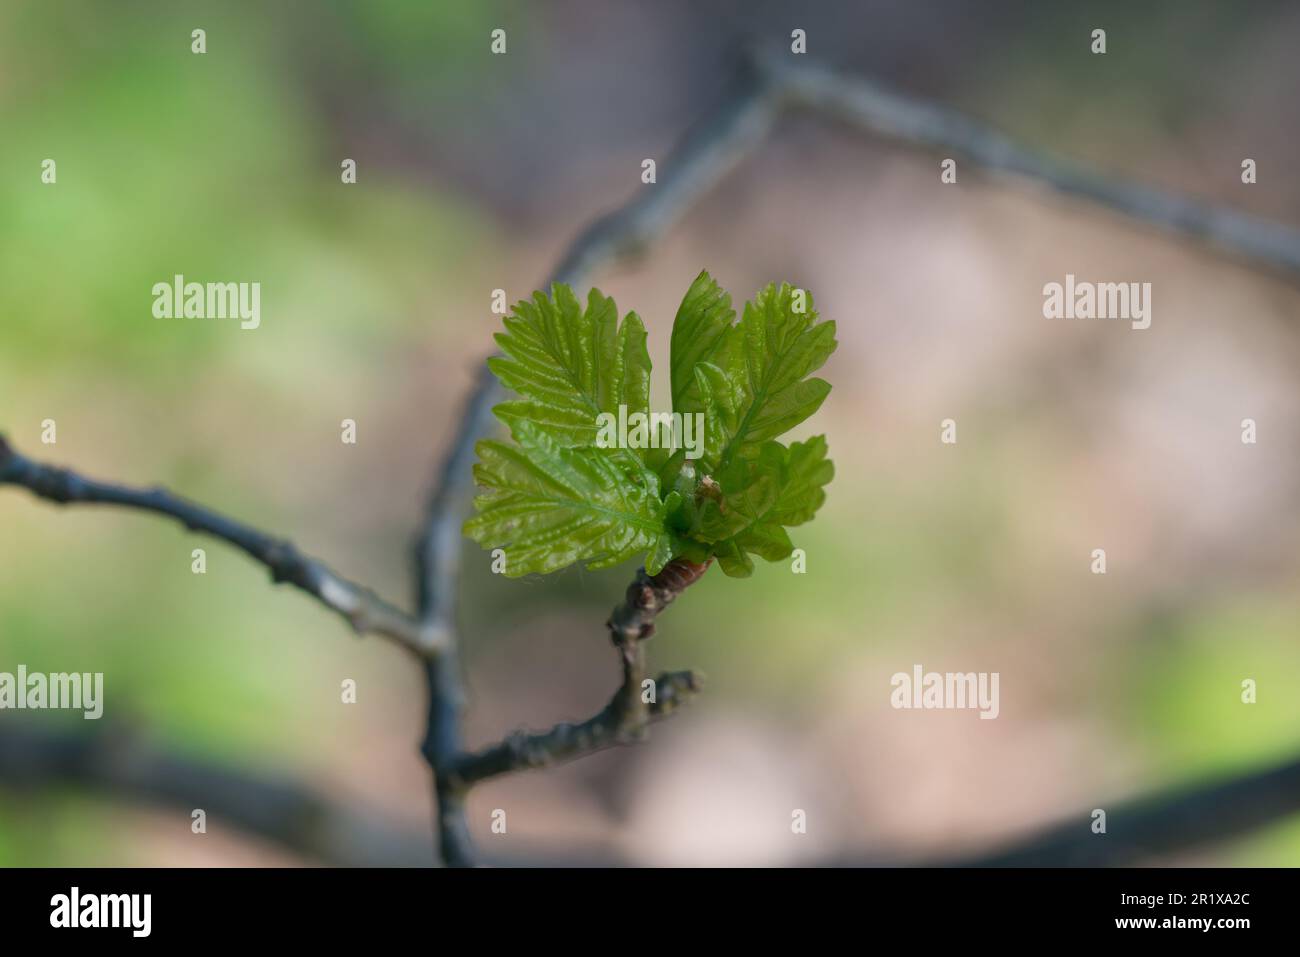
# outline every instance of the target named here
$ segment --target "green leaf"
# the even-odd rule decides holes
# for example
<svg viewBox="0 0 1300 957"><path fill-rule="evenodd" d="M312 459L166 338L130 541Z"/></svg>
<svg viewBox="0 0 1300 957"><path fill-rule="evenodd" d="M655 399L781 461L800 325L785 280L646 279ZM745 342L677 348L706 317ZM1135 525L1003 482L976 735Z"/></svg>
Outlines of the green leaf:
<svg viewBox="0 0 1300 957"><path fill-rule="evenodd" d="M476 498L477 514L465 522L464 533L487 548L502 548L505 553L505 574L510 577L555 571L580 560L593 569L609 567L645 552L647 572L655 575L677 551L665 520L670 507L677 508L680 498L666 502L659 500L657 478L647 470L635 480L628 477L612 449L567 448L546 430L523 418L511 422L514 444L485 439L476 446L480 461L473 468L476 482L490 491Z"/></svg>
<svg viewBox="0 0 1300 957"><path fill-rule="evenodd" d="M705 407L708 435L704 471L718 471L727 467L735 458L753 456L762 442L775 438L808 418L818 409L831 389L823 378L806 378L823 364L836 347L834 322L819 322L810 297L805 296L802 313L796 311L795 289L784 283L779 288L770 284L745 306L740 322L726 331L723 343L711 351L712 361L700 361L695 368L696 387Z"/></svg>
<svg viewBox="0 0 1300 957"><path fill-rule="evenodd" d="M579 561L600 569L643 554L648 573L655 574L676 556L698 563L715 556L726 575L750 575L755 555L773 561L788 557L793 547L785 527L809 521L825 499L824 487L834 474L822 436L787 447L774 439L815 412L831 387L811 375L835 349L834 323L821 323L807 296L787 285L761 290L736 323L729 295L702 271L684 297L672 329L670 376L674 413L704 416L704 457L687 460L686 450L601 448L603 414L630 425L632 416L649 416L650 365L644 327L634 312L620 322L614 302L593 289L584 308L566 285L517 304L497 339L504 354L489 361L494 374L521 397L497 405L493 412L510 427L512 441L480 441L474 477L485 492L476 499L477 514L465 524L465 533L488 548L504 548L508 576L550 572Z"/></svg>
<svg viewBox="0 0 1300 957"><path fill-rule="evenodd" d="M525 420L547 433L562 446L576 448L595 447L601 412L618 416L620 404L627 406L627 413L648 413L651 364L646 347L646 331L638 315L629 312L620 325L616 304L597 290L591 290L585 311L567 285L555 284L550 298L539 292L515 305L512 316L505 318L505 331L495 338L505 356L489 359L489 367L504 385L524 398L498 404L493 412L511 428L516 420ZM615 457L628 466L642 459L636 450L623 450Z"/></svg>
<svg viewBox="0 0 1300 957"><path fill-rule="evenodd" d="M712 361L725 342L735 316L730 297L712 278L707 271L702 271L689 288L677 312L672 330L670 352L672 401L672 411L685 413L705 411L705 404L696 380L695 369L699 363Z"/></svg>
<svg viewBox="0 0 1300 957"><path fill-rule="evenodd" d="M827 445L824 435L792 444L789 448L769 439L752 457L736 459L718 475L721 498L702 501L689 537L710 545L725 573L739 578L753 573L751 553L772 562L787 558L794 548L784 527L807 523L825 500L824 486L834 477L833 465L827 458Z"/></svg>

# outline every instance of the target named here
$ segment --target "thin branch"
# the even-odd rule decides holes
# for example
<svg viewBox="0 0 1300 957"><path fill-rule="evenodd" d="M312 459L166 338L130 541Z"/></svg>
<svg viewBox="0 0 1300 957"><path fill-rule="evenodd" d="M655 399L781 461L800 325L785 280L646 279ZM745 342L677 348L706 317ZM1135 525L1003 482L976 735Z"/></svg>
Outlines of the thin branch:
<svg viewBox="0 0 1300 957"><path fill-rule="evenodd" d="M433 774L434 794L434 822L441 860L449 867L470 867L477 862L465 814L465 789L456 785L451 770L459 757L462 745L462 718L465 705L463 686L457 649L452 645L441 654L424 662L428 706L425 735L421 750Z"/></svg>
<svg viewBox="0 0 1300 957"><path fill-rule="evenodd" d="M1076 867L1129 866L1146 860L1238 838L1300 812L1300 759L1292 759L1281 764L1235 776L1167 790L1110 807L1099 805L1106 813L1106 833L1093 833L1091 814L1080 814L1077 818L989 852L967 857L926 862L938 866L1011 867L1065 866Z"/></svg>
<svg viewBox="0 0 1300 957"><path fill-rule="evenodd" d="M517 732L479 752L459 755L446 771L451 786L462 790L484 779L512 771L553 765L613 746L637 742L645 738L650 721L669 715L701 689L703 677L694 671L663 673L654 682L653 701L646 701L643 686L646 679L643 643L654 634L654 619L707 570L708 564L697 565L677 558L654 577L639 569L622 602L613 610L607 625L622 668L622 680L616 692L601 712L580 723L561 723L542 733Z"/></svg>
<svg viewBox="0 0 1300 957"><path fill-rule="evenodd" d="M146 511L175 519L189 530L214 536L244 551L255 560L267 566L275 583L289 583L316 598L319 602L342 617L359 634L380 634L425 657L435 651L434 634L401 610L389 604L372 591L341 576L319 560L302 554L291 542L270 535L173 494L163 488L135 488L88 479L70 470L36 462L15 451L0 435L0 484L24 487L39 497L58 504L105 504Z"/></svg>
<svg viewBox="0 0 1300 957"><path fill-rule="evenodd" d="M622 682L608 704L592 718L578 724L562 723L543 733L518 732L476 753L462 753L459 741L464 692L454 647L425 662L429 709L422 752L433 773L435 790L435 821L441 857L447 866L471 867L477 862L465 816L465 796L470 787L482 780L508 772L552 765L617 745L637 742L646 736L649 722L670 715L702 688L702 676L695 672L664 673L656 680L652 702L643 697L645 674L643 642L653 635L655 618L706 571L709 564L698 565L679 559L669 563L657 576L649 576L642 567L606 623L622 667Z"/></svg>
<svg viewBox="0 0 1300 957"><path fill-rule="evenodd" d="M432 854L429 832L394 826L374 812L341 807L311 788L281 773L257 772L228 767L214 761L178 755L150 741L148 737L117 726L90 733L45 732L7 724L0 732L0 778L7 787L21 792L70 785L144 803L192 811L201 808L213 821L222 821L247 834L255 835L309 858L336 866L428 866ZM187 835L191 832L188 819L183 826Z"/></svg>
<svg viewBox="0 0 1300 957"><path fill-rule="evenodd" d="M690 129L659 167L657 183L642 189L626 205L596 220L574 241L551 276L550 282L583 285L596 270L615 260L644 251L749 154L764 142L781 108L780 90L746 59L734 81L732 91L719 107Z"/></svg>
<svg viewBox="0 0 1300 957"><path fill-rule="evenodd" d="M1300 230L1193 199L1104 176L1055 159L1041 151L1023 146L995 129L961 113L926 100L894 92L865 78L836 71L803 57L768 50L757 57L760 68L788 104L818 111L880 136L928 148L942 149L989 171L1024 177L1071 196L1088 200L1137 220L1182 236L1200 240L1236 256L1279 267L1292 274L1300 270Z"/></svg>
<svg viewBox="0 0 1300 957"><path fill-rule="evenodd" d="M628 705L630 695L640 695L642 665L639 661L635 667L624 666L624 681L604 709L581 723L560 723L541 733L516 732L496 744L474 753L462 755L450 771L455 785L465 788L492 777L519 770L548 767L619 745L633 743L642 739L645 722L665 717L702 689L702 677L695 671L663 673L655 680L656 700L649 705L645 717L633 719L634 712Z"/></svg>

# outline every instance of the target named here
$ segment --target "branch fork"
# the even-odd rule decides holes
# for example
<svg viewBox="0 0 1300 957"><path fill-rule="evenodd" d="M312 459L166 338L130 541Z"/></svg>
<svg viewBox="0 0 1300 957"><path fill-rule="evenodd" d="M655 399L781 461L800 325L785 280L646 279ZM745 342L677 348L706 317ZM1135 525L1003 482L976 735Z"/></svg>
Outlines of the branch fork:
<svg viewBox="0 0 1300 957"><path fill-rule="evenodd" d="M655 679L652 700L647 701L642 689L646 674L643 642L653 634L653 620L687 587L700 579L709 563L696 565L679 559L669 563L657 576L649 576L642 567L607 623L620 661L623 676L619 686L605 707L591 718L578 723L562 722L543 732L516 731L497 743L477 752L457 754L442 766L442 784L459 792L485 779L512 771L550 766L603 749L645 740L650 722L668 716L703 688L703 675L693 671L663 673Z"/></svg>

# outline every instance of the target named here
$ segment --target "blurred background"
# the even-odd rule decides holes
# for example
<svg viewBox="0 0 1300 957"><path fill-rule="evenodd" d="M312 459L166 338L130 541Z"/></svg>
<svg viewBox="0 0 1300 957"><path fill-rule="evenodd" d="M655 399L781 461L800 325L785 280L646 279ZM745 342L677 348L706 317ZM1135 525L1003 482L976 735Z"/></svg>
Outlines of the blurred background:
<svg viewBox="0 0 1300 957"><path fill-rule="evenodd" d="M905 858L977 850L1151 790L1263 766L1300 751L1300 381L1300 297L1295 282L1079 203L959 164L959 186L940 186L937 156L803 115L782 120L771 138L640 260L603 271L593 282L646 320L662 404L670 324L682 292L703 267L741 300L772 279L807 287L840 330L827 405L796 437L825 431L838 472L817 521L796 531L808 574L764 563L749 582L711 573L663 618L650 650L653 670L702 668L708 691L640 746L489 782L471 793L470 827L490 854L662 864L774 864L849 854ZM408 550L433 475L494 330L491 290L527 297L585 223L636 194L643 157L663 161L679 134L721 101L742 46L806 29L809 56L968 112L1026 143L1102 171L1296 225L1300 8L1287 3L1149 3L680 2L10 3L0 5L0 428L21 451L100 477L172 489L277 533L402 603L411 595ZM375 637L357 641L339 620L228 548L146 515L87 508L66 510L0 489L0 670L105 672L105 719L182 754L292 778L423 834L430 790L418 751L425 688L404 653ZM596 712L618 680L603 623L633 568L514 581L490 574L490 557L467 541L462 615L472 744ZM214 821L197 837L185 808L153 808L74 786L17 790L0 781L0 865L289 864L307 861ZM1153 283L1153 327L1042 319L1042 286L1065 277ZM262 283L262 325L152 319L152 284L173 276ZM889 676L912 669L1000 672L1001 715L891 709ZM1300 818L1178 859L1177 863L1300 864ZM4 711L0 730L95 731L78 713ZM1241 158L1258 161L1259 184L1240 183ZM508 55L487 53L495 27L507 30ZM1108 30L1108 54L1088 52L1094 27ZM207 575L191 574L192 548L208 549ZM340 444L341 419L358 422L357 445ZM340 184L342 159L357 160L358 184ZM939 443L943 418L958 422L958 444ZM807 810L808 834L791 834L791 809ZM1258 445L1241 444L1244 417L1258 421ZM44 158L57 160L58 185L40 184ZM57 446L39 444L45 418L57 420ZM192 29L207 30L207 55L190 53ZM1242 679L1258 681L1258 703L1240 703ZM1107 549L1108 575L1089 573L1097 547ZM340 703L343 679L358 681L357 704ZM508 834L490 833L496 808L507 810Z"/></svg>

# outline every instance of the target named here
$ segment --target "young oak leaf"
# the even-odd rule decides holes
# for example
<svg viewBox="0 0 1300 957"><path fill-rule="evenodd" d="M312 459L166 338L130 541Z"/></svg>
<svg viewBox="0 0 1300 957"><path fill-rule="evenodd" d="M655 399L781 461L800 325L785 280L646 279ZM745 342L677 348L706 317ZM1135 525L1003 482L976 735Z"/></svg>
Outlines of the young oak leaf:
<svg viewBox="0 0 1300 957"><path fill-rule="evenodd" d="M634 311L627 314L620 325L615 301L592 289L585 310L567 285L554 284L550 298L540 292L514 306L513 315L504 320L505 331L494 337L505 356L490 358L489 367L503 385L524 397L496 405L493 413L511 428L516 420L527 420L564 447L595 447L600 413L618 414L620 405L625 405L628 413L649 413L650 360L646 347L646 329ZM615 457L630 467L643 458L636 450L622 450Z"/></svg>
<svg viewBox="0 0 1300 957"><path fill-rule="evenodd" d="M740 322L727 328L707 359L698 362L693 369L696 389L704 407L707 426L706 453L701 462L705 472L720 472L737 457L752 456L763 442L783 434L815 413L831 390L828 381L808 375L820 368L836 347L834 321L820 322L809 295L786 284L770 284L745 306ZM698 318L696 322L714 328ZM688 361L683 349L682 362Z"/></svg>
<svg viewBox="0 0 1300 957"><path fill-rule="evenodd" d="M687 291L675 317L671 335L670 360L673 411L683 413L704 412L706 407L695 375L695 367L702 362L711 362L724 343L735 316L730 297L713 279L707 271L702 271Z"/></svg>
<svg viewBox="0 0 1300 957"><path fill-rule="evenodd" d="M493 372L522 398L499 404L493 412L510 427L513 442L480 441L474 478L486 492L474 500L479 513L464 524L466 533L487 548L505 548L508 576L550 572L579 561L600 569L644 553L647 572L654 574L679 555L701 564L714 555L728 576L750 575L753 554L774 561L787 557L793 548L785 528L808 521L822 503L833 472L823 436L786 447L774 438L814 413L830 389L824 380L809 377L835 349L834 323L821 323L803 291L770 285L748 303L738 324L728 295L703 271L685 296L672 328L671 380L675 413L704 415L707 432L703 459L686 459L686 449L601 447L602 418L621 419L649 411L649 360L644 327L633 312L620 325L613 301L593 289L584 310L566 285L518 304L497 339L505 355L489 361Z"/></svg>
<svg viewBox="0 0 1300 957"><path fill-rule="evenodd" d="M691 532L691 538L708 544L726 575L743 578L753 572L753 564L747 552L774 562L788 557L794 549L785 528L809 522L825 500L824 486L834 477L834 467L827 457L827 444L824 436L817 436L804 442L795 442L788 448L773 440L765 441L754 456L734 459L719 475L720 498L703 500Z"/></svg>
<svg viewBox="0 0 1300 957"><path fill-rule="evenodd" d="M610 567L644 552L647 572L654 575L674 556L674 541L666 522L667 511L676 508L680 497L674 493L665 502L659 499L657 477L647 471L635 481L628 477L612 449L566 447L543 428L524 418L511 418L512 443L483 439L476 447L480 460L474 467L475 481L491 491L475 498L477 513L464 524L465 533L485 547L505 550L505 574L510 577L555 571L582 560L591 569Z"/></svg>

